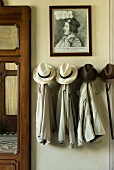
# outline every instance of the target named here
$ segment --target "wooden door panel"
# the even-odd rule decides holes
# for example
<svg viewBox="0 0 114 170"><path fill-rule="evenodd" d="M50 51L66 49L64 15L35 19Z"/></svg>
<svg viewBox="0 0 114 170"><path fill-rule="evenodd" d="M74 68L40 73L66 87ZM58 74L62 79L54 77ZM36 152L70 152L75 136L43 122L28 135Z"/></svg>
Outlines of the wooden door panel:
<svg viewBox="0 0 114 170"><path fill-rule="evenodd" d="M6 93L5 89L6 91L5 86L5 77L8 76L17 76L17 70L6 70L5 67L5 62L0 62L0 92L1 90L0 97L0 121L2 124L2 126L0 128L0 133L9 132L17 132L17 116L11 115L6 115L5 110L5 93Z"/></svg>
<svg viewBox="0 0 114 170"><path fill-rule="evenodd" d="M18 166L18 162L14 160L0 160L0 170L19 170Z"/></svg>
<svg viewBox="0 0 114 170"><path fill-rule="evenodd" d="M4 132L17 132L17 116L8 116L10 117L7 116L4 120Z"/></svg>
<svg viewBox="0 0 114 170"><path fill-rule="evenodd" d="M0 118L0 132L2 132L3 127L2 125L3 121L2 123L2 118Z"/></svg>
<svg viewBox="0 0 114 170"><path fill-rule="evenodd" d="M11 165L0 165L0 170L15 170L15 166Z"/></svg>

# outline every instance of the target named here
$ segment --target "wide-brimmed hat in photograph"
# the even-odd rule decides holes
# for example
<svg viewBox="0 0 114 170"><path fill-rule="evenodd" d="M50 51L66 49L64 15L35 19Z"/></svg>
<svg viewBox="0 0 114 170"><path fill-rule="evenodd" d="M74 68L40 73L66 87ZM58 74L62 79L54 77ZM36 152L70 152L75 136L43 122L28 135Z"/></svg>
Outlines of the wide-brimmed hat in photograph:
<svg viewBox="0 0 114 170"><path fill-rule="evenodd" d="M111 63L108 64L102 69L101 74L101 79L105 82L109 83L114 82L114 64L109 64Z"/></svg>
<svg viewBox="0 0 114 170"><path fill-rule="evenodd" d="M59 84L70 84L71 83L76 79L78 72L77 68L73 65L67 64L69 63L65 63L63 64L57 69L56 80Z"/></svg>
<svg viewBox="0 0 114 170"><path fill-rule="evenodd" d="M84 66L79 69L79 75L78 73L79 77L83 80L81 81L87 82L91 82L95 80L97 76L97 71L94 67L93 65L89 64L85 64Z"/></svg>
<svg viewBox="0 0 114 170"><path fill-rule="evenodd" d="M39 66L35 68L33 72L33 78L37 83L41 84L45 84L52 80L54 78L55 74L55 69L50 65L45 63L41 63L38 65Z"/></svg>

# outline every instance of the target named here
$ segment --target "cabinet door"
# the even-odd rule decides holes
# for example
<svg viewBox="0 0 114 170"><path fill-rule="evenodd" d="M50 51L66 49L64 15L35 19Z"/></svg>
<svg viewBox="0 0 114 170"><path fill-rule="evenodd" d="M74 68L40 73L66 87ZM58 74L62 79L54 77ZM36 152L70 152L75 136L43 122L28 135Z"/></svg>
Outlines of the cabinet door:
<svg viewBox="0 0 114 170"><path fill-rule="evenodd" d="M30 37L31 33L30 31L31 15L31 11L30 7L26 6L5 6L0 8L0 170L30 170Z"/></svg>
<svg viewBox="0 0 114 170"><path fill-rule="evenodd" d="M0 160L0 170L18 170L18 163L14 160Z"/></svg>
<svg viewBox="0 0 114 170"><path fill-rule="evenodd" d="M16 170L14 165L0 165L0 170Z"/></svg>

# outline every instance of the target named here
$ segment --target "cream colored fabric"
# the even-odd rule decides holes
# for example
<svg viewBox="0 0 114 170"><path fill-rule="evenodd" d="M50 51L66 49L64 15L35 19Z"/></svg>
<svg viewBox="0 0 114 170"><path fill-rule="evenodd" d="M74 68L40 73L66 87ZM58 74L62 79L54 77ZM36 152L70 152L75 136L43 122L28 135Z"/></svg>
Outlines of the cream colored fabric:
<svg viewBox="0 0 114 170"><path fill-rule="evenodd" d="M14 63L5 63L5 69L8 70L17 70L17 65Z"/></svg>
<svg viewBox="0 0 114 170"><path fill-rule="evenodd" d="M17 115L18 113L18 81L17 76L6 76L5 79L5 111L6 115Z"/></svg>
<svg viewBox="0 0 114 170"><path fill-rule="evenodd" d="M64 143L66 139L65 138L65 133L69 135L69 147L73 148L75 144L75 137L74 126L74 122L73 118L75 113L74 114L74 110L71 96L70 89L69 85L61 85L58 96L57 107L57 112L56 114L58 134L58 139L59 143L63 144Z"/></svg>
<svg viewBox="0 0 114 170"><path fill-rule="evenodd" d="M49 90L48 84L41 84L40 86L39 84L38 91L37 107L36 112L36 134L38 143L45 144L46 144L50 143L51 139L51 131L55 132L55 122L53 110L52 105L50 89Z"/></svg>
<svg viewBox="0 0 114 170"><path fill-rule="evenodd" d="M5 79L5 107L6 115L17 115L18 113L18 77L16 76L6 76ZM17 66L18 67L15 63L5 63L5 69L8 70L17 70Z"/></svg>
<svg viewBox="0 0 114 170"><path fill-rule="evenodd" d="M105 133L105 131L99 115L98 113L97 104L96 97L95 92L96 94L94 84L89 83L88 85L89 89L89 93L91 105L93 116L93 126L95 135L104 135Z"/></svg>
<svg viewBox="0 0 114 170"><path fill-rule="evenodd" d="M104 129L98 113L96 100L95 91L94 83L83 83L80 90L79 108L78 126L77 131L77 142L78 146L82 145L86 142L89 142L93 140L97 135L100 136L105 134L105 130Z"/></svg>

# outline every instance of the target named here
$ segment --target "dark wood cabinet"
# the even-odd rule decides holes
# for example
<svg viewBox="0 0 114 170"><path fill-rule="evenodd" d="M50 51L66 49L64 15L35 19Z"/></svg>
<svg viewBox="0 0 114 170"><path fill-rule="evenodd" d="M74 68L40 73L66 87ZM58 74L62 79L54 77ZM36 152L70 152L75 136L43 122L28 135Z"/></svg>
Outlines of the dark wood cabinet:
<svg viewBox="0 0 114 170"><path fill-rule="evenodd" d="M7 160L3 161L5 160L0 160L0 170L17 170L19 168L18 164L19 163L15 161L17 160Z"/></svg>
<svg viewBox="0 0 114 170"><path fill-rule="evenodd" d="M6 115L5 106L5 92L6 94L5 89L5 77L8 76L16 76L17 74L17 70L6 70L5 67L5 62L0 62L0 93L1 91L0 100L0 108L3 108L1 109L0 110L0 133L9 132L16 132L17 130L17 116L15 115Z"/></svg>
<svg viewBox="0 0 114 170"><path fill-rule="evenodd" d="M30 30L31 18L31 11L30 7L26 6L2 6L0 9L0 143L4 148L4 143L1 142L4 136L8 137L8 134L11 140L14 138L13 135L16 134L17 138L17 151L12 152L9 146L6 145L7 149L3 153L0 145L0 170L30 170L30 130L30 38L31 34ZM11 69L10 67L11 64Z"/></svg>

